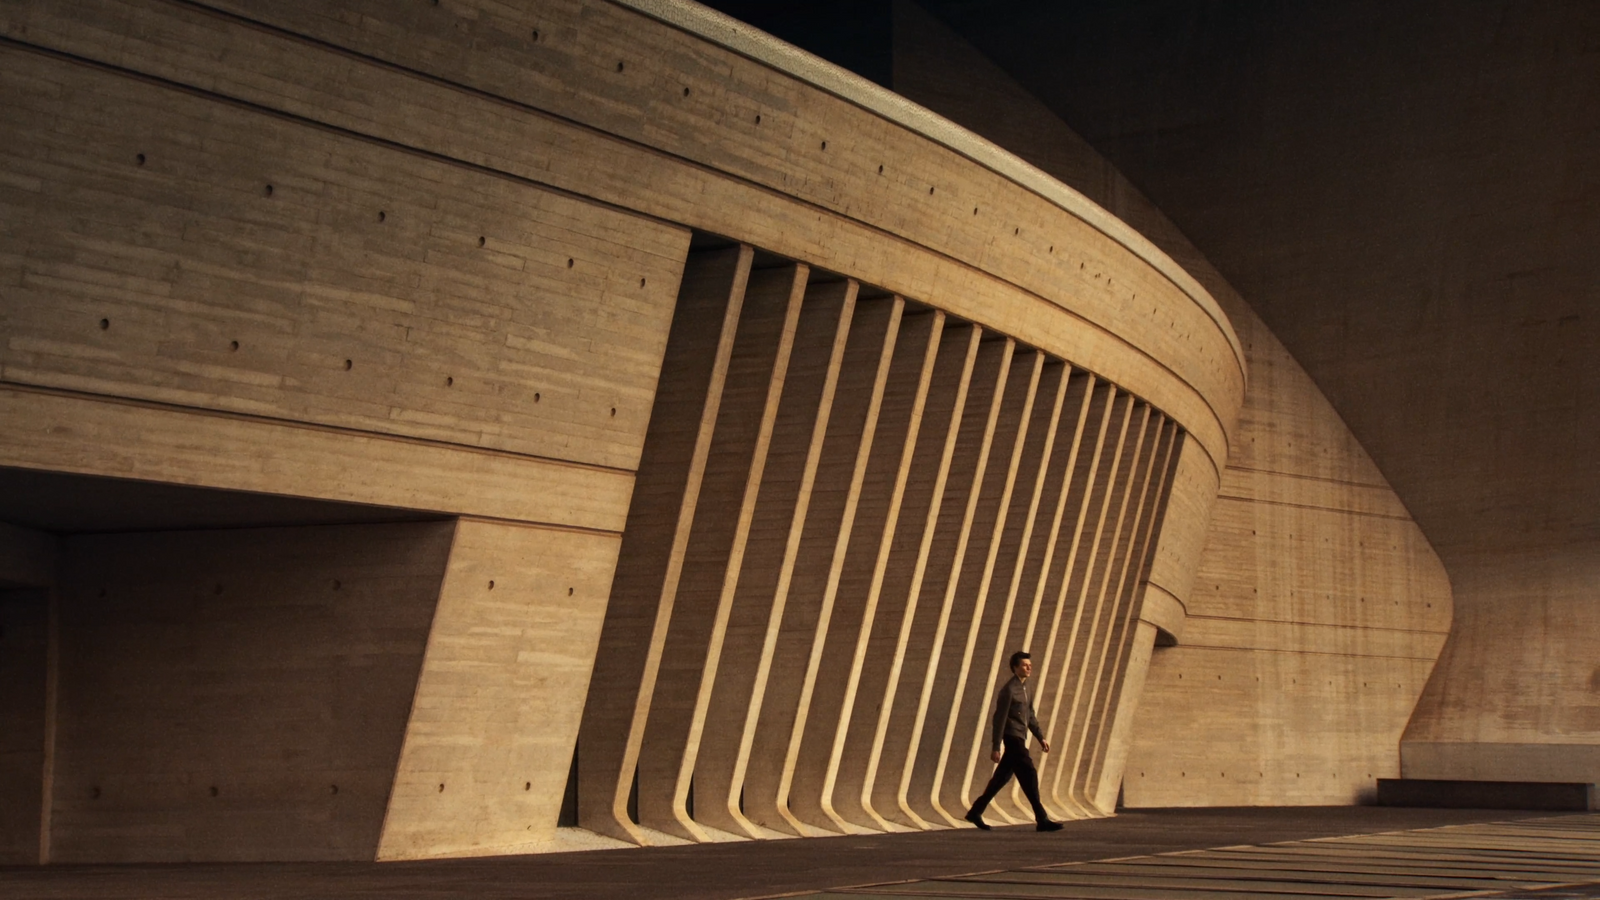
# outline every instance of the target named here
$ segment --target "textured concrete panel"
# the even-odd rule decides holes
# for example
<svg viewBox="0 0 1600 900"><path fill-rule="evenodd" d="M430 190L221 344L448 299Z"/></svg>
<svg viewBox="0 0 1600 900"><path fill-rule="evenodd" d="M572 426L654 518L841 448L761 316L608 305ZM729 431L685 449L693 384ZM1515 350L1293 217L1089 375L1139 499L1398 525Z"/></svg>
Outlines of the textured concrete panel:
<svg viewBox="0 0 1600 900"><path fill-rule="evenodd" d="M615 563L617 537L466 519L458 522L432 623L376 852L379 860L505 853L550 839L556 827Z"/></svg>
<svg viewBox="0 0 1600 900"><path fill-rule="evenodd" d="M454 527L450 522L78 536L67 539L60 617L60 663L50 862L313 859L371 860L375 851Z"/></svg>

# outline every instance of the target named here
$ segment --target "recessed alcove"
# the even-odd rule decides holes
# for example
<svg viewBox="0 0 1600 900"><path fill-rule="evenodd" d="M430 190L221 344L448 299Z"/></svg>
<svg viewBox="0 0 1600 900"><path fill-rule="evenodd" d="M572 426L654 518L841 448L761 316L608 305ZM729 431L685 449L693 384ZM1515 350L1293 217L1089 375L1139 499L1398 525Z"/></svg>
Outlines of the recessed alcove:
<svg viewBox="0 0 1600 900"><path fill-rule="evenodd" d="M7 687L0 698L0 862L137 859L372 859L454 530L454 521L406 510L0 467L0 675Z"/></svg>

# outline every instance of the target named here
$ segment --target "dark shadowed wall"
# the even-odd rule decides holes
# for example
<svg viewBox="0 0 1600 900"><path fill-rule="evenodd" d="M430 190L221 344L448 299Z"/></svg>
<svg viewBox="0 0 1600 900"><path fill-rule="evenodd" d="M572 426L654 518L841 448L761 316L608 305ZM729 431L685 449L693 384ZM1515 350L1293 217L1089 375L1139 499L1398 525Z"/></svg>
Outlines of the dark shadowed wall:
<svg viewBox="0 0 1600 900"><path fill-rule="evenodd" d="M376 847L455 526L454 522L79 536L66 539L66 574L62 598L58 751L55 766L50 861L372 859Z"/></svg>
<svg viewBox="0 0 1600 900"><path fill-rule="evenodd" d="M46 718L46 681L48 645L48 590L0 590L0 685L4 686L0 693L0 864L25 864L39 861Z"/></svg>
<svg viewBox="0 0 1600 900"><path fill-rule="evenodd" d="M1600 778L1600 716L1591 637L1600 626L1600 464L1593 447L1600 430L1600 254L1600 7L1585 2L1266 3L971 3L931 0L927 4L992 57L1111 160L1190 236L1261 315L1324 391L1440 554L1454 587L1459 612L1444 657L1410 725L1405 750L1407 773L1423 777Z"/></svg>
<svg viewBox="0 0 1600 900"><path fill-rule="evenodd" d="M1240 330L1250 366L1250 385L1192 585L1153 580L1148 604L1171 592L1188 607L1178 646L1156 650L1135 724L1124 797L1129 806L1351 803L1372 795L1375 779L1399 774L1399 737L1431 671L1450 621L1450 589L1438 559L1382 475L1311 379L1246 302L1177 227L1111 164L1033 95L948 27L908 0L896 4L895 89L995 141L1089 196L1149 236L1205 284Z"/></svg>

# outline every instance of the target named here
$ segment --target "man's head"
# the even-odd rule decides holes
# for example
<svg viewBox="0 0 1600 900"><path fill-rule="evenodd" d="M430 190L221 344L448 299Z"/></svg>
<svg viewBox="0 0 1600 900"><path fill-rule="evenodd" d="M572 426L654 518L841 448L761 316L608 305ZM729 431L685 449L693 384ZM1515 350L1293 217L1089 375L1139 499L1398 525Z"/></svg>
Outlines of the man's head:
<svg viewBox="0 0 1600 900"><path fill-rule="evenodd" d="M1032 669L1031 657L1029 653L1020 650L1013 653L1010 658L1010 668L1016 676L1025 679L1031 675Z"/></svg>

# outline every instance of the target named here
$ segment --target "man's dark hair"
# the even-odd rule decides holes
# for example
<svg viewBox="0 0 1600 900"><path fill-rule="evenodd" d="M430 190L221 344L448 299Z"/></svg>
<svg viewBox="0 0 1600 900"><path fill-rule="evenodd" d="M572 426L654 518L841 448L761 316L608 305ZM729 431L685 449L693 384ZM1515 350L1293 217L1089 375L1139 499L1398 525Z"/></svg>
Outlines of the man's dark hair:
<svg viewBox="0 0 1600 900"><path fill-rule="evenodd" d="M1032 658L1028 652L1019 650L1015 652L1010 656L1009 667L1013 670L1024 660Z"/></svg>

